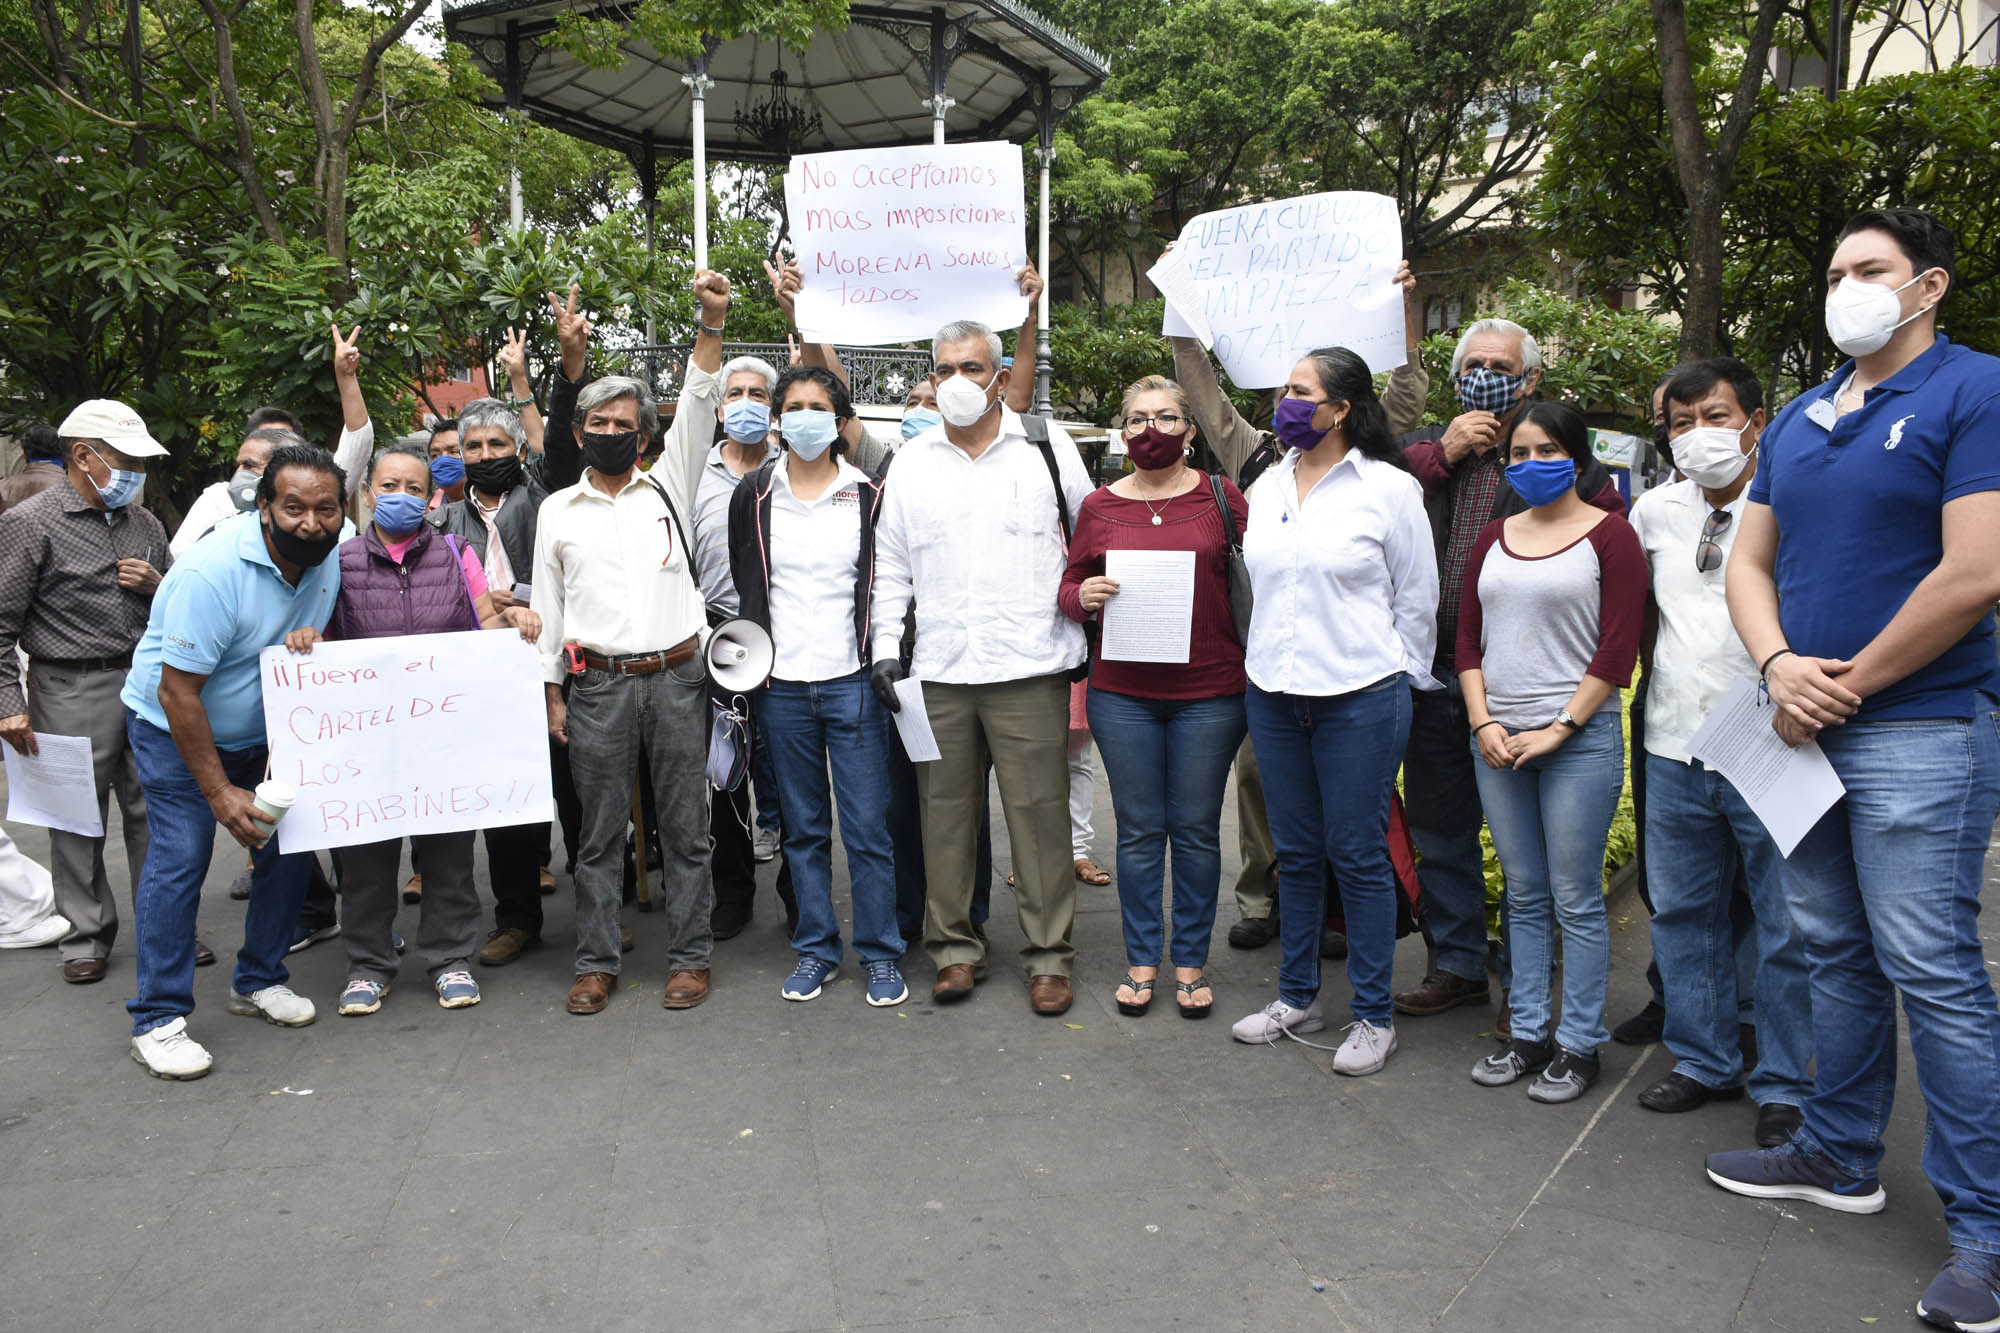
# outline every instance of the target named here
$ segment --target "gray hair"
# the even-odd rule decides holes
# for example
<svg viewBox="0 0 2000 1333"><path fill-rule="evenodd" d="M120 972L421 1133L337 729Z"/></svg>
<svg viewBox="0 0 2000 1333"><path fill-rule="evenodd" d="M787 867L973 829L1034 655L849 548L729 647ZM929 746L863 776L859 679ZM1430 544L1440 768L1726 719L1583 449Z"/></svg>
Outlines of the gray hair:
<svg viewBox="0 0 2000 1333"><path fill-rule="evenodd" d="M457 419L461 440L472 430L482 427L498 426L508 434L519 451L526 448L526 432L519 415L502 401L491 397L484 397L472 401L461 410Z"/></svg>
<svg viewBox="0 0 2000 1333"><path fill-rule="evenodd" d="M730 382L737 373L754 372L763 379L767 394L773 392L778 378L778 371L767 361L753 355L741 355L730 360L721 367L719 381L725 392Z"/></svg>
<svg viewBox="0 0 2000 1333"><path fill-rule="evenodd" d="M245 441L260 440L267 442L274 449L282 447L310 447L310 442L295 432L281 424L273 423L256 428L246 434Z"/></svg>
<svg viewBox="0 0 2000 1333"><path fill-rule="evenodd" d="M1543 359L1538 345L1532 334L1522 325L1503 318L1484 318L1475 321L1464 329L1454 351L1451 362L1451 373L1454 378L1458 375L1469 343L1474 337L1486 334L1504 334L1518 337L1521 348L1522 371L1523 375L1542 369Z"/></svg>
<svg viewBox="0 0 2000 1333"><path fill-rule="evenodd" d="M991 364L995 369L1000 368L1003 352L1001 339L988 325L974 321L954 321L940 328L934 338L932 348L934 365L942 347L947 344L983 338Z"/></svg>
<svg viewBox="0 0 2000 1333"><path fill-rule="evenodd" d="M578 396L575 407L575 422L580 430L592 411L621 398L631 397L636 400L639 411L639 429L643 445L657 434L659 424L657 404L649 387L639 379L623 376L604 376L590 383Z"/></svg>

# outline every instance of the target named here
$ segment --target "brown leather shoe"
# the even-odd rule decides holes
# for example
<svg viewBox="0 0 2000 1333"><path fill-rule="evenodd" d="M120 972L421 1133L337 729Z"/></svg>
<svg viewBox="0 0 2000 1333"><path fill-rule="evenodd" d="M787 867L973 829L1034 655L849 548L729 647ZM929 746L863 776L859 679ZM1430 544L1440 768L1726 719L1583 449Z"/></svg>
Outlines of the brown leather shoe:
<svg viewBox="0 0 2000 1333"><path fill-rule="evenodd" d="M487 941L476 953L477 962L485 966L502 966L517 960L524 952L540 946L540 939L523 928L511 927L496 930L489 935Z"/></svg>
<svg viewBox="0 0 2000 1333"><path fill-rule="evenodd" d="M580 1015L591 1015L602 1011L606 1006L617 978L612 974L601 972L589 972L576 976L567 998L568 1013Z"/></svg>
<svg viewBox="0 0 2000 1333"><path fill-rule="evenodd" d="M216 961L216 954L203 942L198 937L195 941L194 961L197 967L213 965Z"/></svg>
<svg viewBox="0 0 2000 1333"><path fill-rule="evenodd" d="M692 1009L704 1002L710 992L710 969L681 969L671 972L664 991L662 1003L664 1008L672 1010Z"/></svg>
<svg viewBox="0 0 2000 1333"><path fill-rule="evenodd" d="M1049 1016L1060 1015L1067 1012L1072 1003L1072 988L1068 977L1056 975L1038 975L1032 978L1030 986L1030 1006L1036 1013Z"/></svg>
<svg viewBox="0 0 2000 1333"><path fill-rule="evenodd" d="M933 1001L940 1003L950 1003L964 1000L972 994L975 984L974 968L969 964L950 964L939 969L932 993Z"/></svg>
<svg viewBox="0 0 2000 1333"><path fill-rule="evenodd" d="M72 984L87 984L102 981L107 973L107 961L101 958L80 958L65 961L62 965L62 976L65 981Z"/></svg>
<svg viewBox="0 0 2000 1333"><path fill-rule="evenodd" d="M1416 988L1396 995L1393 1002L1396 1012L1414 1016L1425 1016L1439 1014L1457 1006L1470 1003L1485 1004L1491 998L1488 983L1483 976L1475 981L1444 971L1427 974Z"/></svg>

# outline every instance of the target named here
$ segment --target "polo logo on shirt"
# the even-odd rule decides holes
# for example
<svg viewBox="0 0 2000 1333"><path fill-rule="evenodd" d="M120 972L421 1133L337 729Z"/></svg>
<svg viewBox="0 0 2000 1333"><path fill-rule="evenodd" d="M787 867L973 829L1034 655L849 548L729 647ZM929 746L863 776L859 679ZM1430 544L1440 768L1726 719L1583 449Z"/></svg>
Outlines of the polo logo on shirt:
<svg viewBox="0 0 2000 1333"><path fill-rule="evenodd" d="M1904 425L1913 418L1915 414L1909 414L1892 423L1888 436L1884 443L1885 450L1894 451L1901 443Z"/></svg>

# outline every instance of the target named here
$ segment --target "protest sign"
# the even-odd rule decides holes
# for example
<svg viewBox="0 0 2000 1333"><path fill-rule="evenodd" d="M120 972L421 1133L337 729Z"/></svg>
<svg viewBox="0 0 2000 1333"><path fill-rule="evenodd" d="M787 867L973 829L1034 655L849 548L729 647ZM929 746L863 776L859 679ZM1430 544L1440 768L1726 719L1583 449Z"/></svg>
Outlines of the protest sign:
<svg viewBox="0 0 2000 1333"><path fill-rule="evenodd" d="M537 649L514 633L461 632L319 643L306 655L294 655L280 645L264 649L260 665L272 778L296 789L297 800L278 825L281 846L289 852L373 842L401 837L545 821L554 818L545 705Z"/></svg>
<svg viewBox="0 0 2000 1333"><path fill-rule="evenodd" d="M801 337L813 341L871 345L930 339L939 327L955 320L977 320L997 329L1016 327L1028 313L1015 276L1028 261L1020 148L1001 142L851 150L794 157L784 179L787 213L803 283L795 305Z"/></svg>
<svg viewBox="0 0 2000 1333"><path fill-rule="evenodd" d="M1212 348L1233 382L1244 389L1280 386L1303 355L1315 347L1337 345L1358 353L1376 373L1400 367L1406 359L1402 290L1392 279L1401 258L1400 220L1393 198L1360 192L1332 192L1235 207L1194 217L1148 276L1167 299L1164 335L1199 338Z"/></svg>

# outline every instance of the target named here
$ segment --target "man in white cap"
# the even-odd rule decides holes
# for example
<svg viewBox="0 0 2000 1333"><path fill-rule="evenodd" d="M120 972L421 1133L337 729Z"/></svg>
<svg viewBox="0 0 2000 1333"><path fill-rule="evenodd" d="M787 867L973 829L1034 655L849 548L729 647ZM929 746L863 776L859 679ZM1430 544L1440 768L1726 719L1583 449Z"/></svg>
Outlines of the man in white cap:
<svg viewBox="0 0 2000 1333"><path fill-rule="evenodd" d="M167 535L156 516L139 506L149 460L167 455L132 407L108 399L80 404L58 427L67 484L58 484L0 514L0 738L24 755L37 753L34 732L90 738L99 816L108 814L107 794L117 792L129 870L136 879L149 848L146 803L127 740L120 694L164 569L171 564ZM102 981L120 920L105 865L104 838L51 829L51 856L56 909L72 926L59 945L63 977L73 985ZM31 658L24 698L17 647Z"/></svg>

